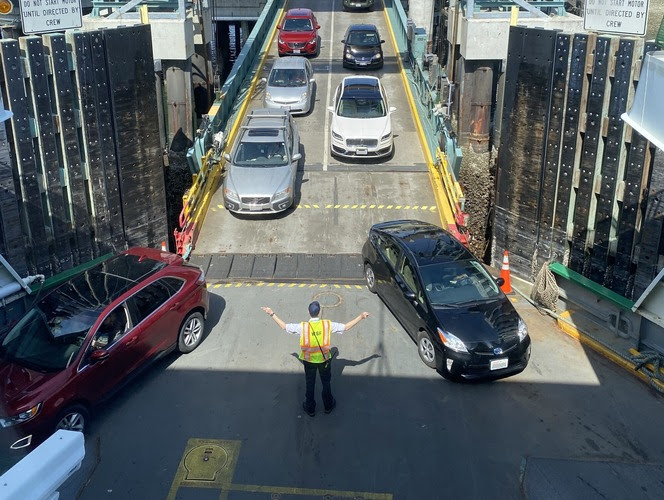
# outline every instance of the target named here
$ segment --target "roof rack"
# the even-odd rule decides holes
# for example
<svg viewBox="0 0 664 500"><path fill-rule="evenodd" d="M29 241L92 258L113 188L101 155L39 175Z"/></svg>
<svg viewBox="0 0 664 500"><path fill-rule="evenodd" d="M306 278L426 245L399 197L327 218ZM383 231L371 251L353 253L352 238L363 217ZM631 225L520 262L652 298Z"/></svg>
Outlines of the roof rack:
<svg viewBox="0 0 664 500"><path fill-rule="evenodd" d="M261 129L280 130L284 130L288 127L284 125L269 126L258 124L253 125L247 124L248 125L244 125L240 128L245 129Z"/></svg>
<svg viewBox="0 0 664 500"><path fill-rule="evenodd" d="M260 110L252 110L248 117L254 118L258 117L273 118L285 120L287 119L289 114L287 110L280 110L282 111L287 111L283 114L279 114L266 112L263 111L272 111L268 110L258 109Z"/></svg>

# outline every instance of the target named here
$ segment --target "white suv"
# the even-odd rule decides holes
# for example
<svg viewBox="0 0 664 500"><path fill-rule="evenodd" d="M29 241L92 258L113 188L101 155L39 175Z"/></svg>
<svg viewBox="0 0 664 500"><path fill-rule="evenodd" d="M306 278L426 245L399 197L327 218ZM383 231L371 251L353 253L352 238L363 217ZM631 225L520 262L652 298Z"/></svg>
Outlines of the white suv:
<svg viewBox="0 0 664 500"><path fill-rule="evenodd" d="M388 105L388 101L384 90L378 78L371 76L353 76L345 78L337 88L333 106L328 107L329 111L333 113L331 128L331 151L332 155L351 158L364 157L380 158L390 156L394 150L391 114L397 109Z"/></svg>

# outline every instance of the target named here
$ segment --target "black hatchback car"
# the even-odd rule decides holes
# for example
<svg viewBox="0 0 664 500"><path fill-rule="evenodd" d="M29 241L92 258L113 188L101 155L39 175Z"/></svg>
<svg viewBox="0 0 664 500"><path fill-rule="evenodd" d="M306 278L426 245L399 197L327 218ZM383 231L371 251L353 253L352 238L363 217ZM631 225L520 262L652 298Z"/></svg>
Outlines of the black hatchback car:
<svg viewBox="0 0 664 500"><path fill-rule="evenodd" d="M371 24L354 24L349 26L342 42L344 44L343 55L343 67L348 68L379 69L383 67L383 57L382 44L386 42L381 39L377 27Z"/></svg>
<svg viewBox="0 0 664 500"><path fill-rule="evenodd" d="M420 357L425 364L451 380L488 378L495 379L517 374L526 368L531 353L531 341L525 324L499 286L503 282L493 278L467 248L445 230L424 222L412 220L401 220L377 224L372 227L363 249L364 273L368 288L379 295L417 344Z"/></svg>

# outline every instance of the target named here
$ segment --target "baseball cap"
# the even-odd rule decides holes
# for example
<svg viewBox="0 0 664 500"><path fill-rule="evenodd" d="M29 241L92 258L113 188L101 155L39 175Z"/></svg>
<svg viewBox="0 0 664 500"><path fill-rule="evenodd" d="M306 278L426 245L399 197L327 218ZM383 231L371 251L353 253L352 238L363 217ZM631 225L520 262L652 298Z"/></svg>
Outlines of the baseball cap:
<svg viewBox="0 0 664 500"><path fill-rule="evenodd" d="M309 304L308 309L309 312L312 317L318 316L320 312L320 305L318 301L314 301Z"/></svg>

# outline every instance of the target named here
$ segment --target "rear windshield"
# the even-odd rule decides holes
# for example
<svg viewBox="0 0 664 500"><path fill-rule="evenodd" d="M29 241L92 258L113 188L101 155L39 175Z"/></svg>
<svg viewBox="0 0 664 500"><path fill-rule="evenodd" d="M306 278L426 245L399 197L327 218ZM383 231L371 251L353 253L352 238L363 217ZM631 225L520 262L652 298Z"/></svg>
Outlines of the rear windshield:
<svg viewBox="0 0 664 500"><path fill-rule="evenodd" d="M306 72L302 69L273 69L270 74L269 78L268 85L272 87L302 87L307 85Z"/></svg>
<svg viewBox="0 0 664 500"><path fill-rule="evenodd" d="M282 30L286 31L312 31L313 27L310 19L304 18L291 18L285 20Z"/></svg>
<svg viewBox="0 0 664 500"><path fill-rule="evenodd" d="M347 38L346 43L353 45L363 45L368 46L373 45L377 45L380 43L378 35L375 31L358 31L351 31Z"/></svg>

